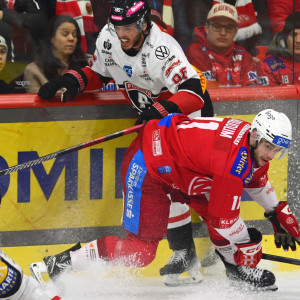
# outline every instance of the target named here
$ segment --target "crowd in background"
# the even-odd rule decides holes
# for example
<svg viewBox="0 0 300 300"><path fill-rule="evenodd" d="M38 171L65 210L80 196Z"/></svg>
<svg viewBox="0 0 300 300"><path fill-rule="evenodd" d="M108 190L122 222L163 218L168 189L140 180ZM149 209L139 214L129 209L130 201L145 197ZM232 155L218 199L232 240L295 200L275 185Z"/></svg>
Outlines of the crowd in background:
<svg viewBox="0 0 300 300"><path fill-rule="evenodd" d="M152 10L152 20L173 35L185 52L190 62L204 74L210 88L222 86L267 86L297 84L300 80L300 0L198 0L149 0ZM96 40L99 32L107 22L109 9L114 0L75 0L71 1L59 0L0 0L0 93L36 93L41 85L65 72L69 68L87 66L94 52ZM212 6L217 4L230 4L235 8L237 14L234 18L218 15L208 19Z"/></svg>

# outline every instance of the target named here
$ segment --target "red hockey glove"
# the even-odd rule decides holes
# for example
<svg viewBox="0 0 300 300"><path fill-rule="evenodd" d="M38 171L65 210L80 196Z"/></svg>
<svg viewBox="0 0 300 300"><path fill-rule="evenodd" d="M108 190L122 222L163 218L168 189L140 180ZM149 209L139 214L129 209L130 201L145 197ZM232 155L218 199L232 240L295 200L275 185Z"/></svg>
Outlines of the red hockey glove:
<svg viewBox="0 0 300 300"><path fill-rule="evenodd" d="M61 98L62 103L74 98L78 94L84 90L87 85L88 81L86 74L79 68L75 70L68 70L64 75L54 79L48 82L42 86L39 90L38 94L42 99L49 100L55 96L56 92L62 88L66 88L66 90L62 93Z"/></svg>
<svg viewBox="0 0 300 300"><path fill-rule="evenodd" d="M281 201L273 213L265 213L265 217L271 222L274 230L275 244L277 248L282 247L286 251L288 251L290 246L292 251L296 251L296 246L295 241L300 245L300 234L299 225L296 219L290 210L289 206L288 206L287 202Z"/></svg>
<svg viewBox="0 0 300 300"><path fill-rule="evenodd" d="M238 250L234 255L234 259L237 265L246 266L248 266L252 268L255 268L261 259L262 255L262 247L261 243L262 239L262 235L260 231L259 231L255 228L248 228L248 232L251 240L247 243L241 244L235 244L238 249Z"/></svg>
<svg viewBox="0 0 300 300"><path fill-rule="evenodd" d="M163 100L159 100L152 105L148 107L143 111L141 113L136 123L136 125L142 124L144 121L148 121L152 119L161 119L168 115L170 113L181 113L181 112L178 106L174 102L170 101Z"/></svg>

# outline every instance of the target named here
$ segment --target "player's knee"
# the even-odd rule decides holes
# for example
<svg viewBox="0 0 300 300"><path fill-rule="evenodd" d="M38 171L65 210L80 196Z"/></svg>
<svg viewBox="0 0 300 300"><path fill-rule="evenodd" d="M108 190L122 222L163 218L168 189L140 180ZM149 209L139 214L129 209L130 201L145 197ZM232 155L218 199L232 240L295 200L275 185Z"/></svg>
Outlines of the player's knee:
<svg viewBox="0 0 300 300"><path fill-rule="evenodd" d="M130 266L142 267L146 266L151 263L154 259L156 254L156 250L158 246L158 242L149 241L149 242L139 240L138 238L130 236L126 236L123 240L115 236L108 236L99 240L98 245L98 250L100 256L109 260L119 260L123 265Z"/></svg>

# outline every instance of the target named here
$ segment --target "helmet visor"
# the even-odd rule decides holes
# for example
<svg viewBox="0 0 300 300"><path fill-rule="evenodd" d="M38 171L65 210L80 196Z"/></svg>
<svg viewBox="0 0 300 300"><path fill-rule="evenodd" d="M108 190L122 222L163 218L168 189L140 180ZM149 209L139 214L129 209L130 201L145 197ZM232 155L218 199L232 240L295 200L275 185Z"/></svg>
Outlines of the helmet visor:
<svg viewBox="0 0 300 300"><path fill-rule="evenodd" d="M272 144L276 145L277 146L281 147L280 151L275 155L275 159L281 159L287 154L289 146L290 146L291 142L292 141L288 139L280 136L275 136L273 139Z"/></svg>

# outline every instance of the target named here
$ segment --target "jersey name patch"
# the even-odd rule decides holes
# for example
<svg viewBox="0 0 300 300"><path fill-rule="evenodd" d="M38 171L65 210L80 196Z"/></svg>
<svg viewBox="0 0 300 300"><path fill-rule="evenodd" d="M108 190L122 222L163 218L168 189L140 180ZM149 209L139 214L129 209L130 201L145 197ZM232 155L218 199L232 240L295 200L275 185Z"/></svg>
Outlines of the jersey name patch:
<svg viewBox="0 0 300 300"><path fill-rule="evenodd" d="M235 119L229 119L228 121L223 128L220 134L220 137L224 137L227 138L232 139L232 138L238 127L243 121Z"/></svg>

